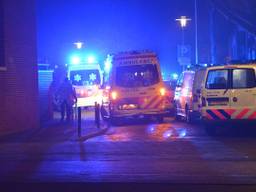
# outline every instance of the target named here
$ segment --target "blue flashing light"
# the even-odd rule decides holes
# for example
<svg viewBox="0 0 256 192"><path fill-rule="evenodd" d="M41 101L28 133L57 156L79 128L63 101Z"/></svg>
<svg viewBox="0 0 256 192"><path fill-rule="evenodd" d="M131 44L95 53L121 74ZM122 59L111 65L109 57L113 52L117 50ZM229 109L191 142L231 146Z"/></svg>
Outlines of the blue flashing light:
<svg viewBox="0 0 256 192"><path fill-rule="evenodd" d="M92 56L88 56L87 61L89 64L97 63L96 62L96 58L95 57L91 55Z"/></svg>
<svg viewBox="0 0 256 192"><path fill-rule="evenodd" d="M81 58L77 56L73 56L71 59L71 64L77 65L81 63Z"/></svg>
<svg viewBox="0 0 256 192"><path fill-rule="evenodd" d="M110 72L112 66L110 61L108 60L106 60L104 64L105 64L104 69L107 73Z"/></svg>
<svg viewBox="0 0 256 192"><path fill-rule="evenodd" d="M177 73L173 73L172 75L172 79L177 80L178 78L178 74Z"/></svg>

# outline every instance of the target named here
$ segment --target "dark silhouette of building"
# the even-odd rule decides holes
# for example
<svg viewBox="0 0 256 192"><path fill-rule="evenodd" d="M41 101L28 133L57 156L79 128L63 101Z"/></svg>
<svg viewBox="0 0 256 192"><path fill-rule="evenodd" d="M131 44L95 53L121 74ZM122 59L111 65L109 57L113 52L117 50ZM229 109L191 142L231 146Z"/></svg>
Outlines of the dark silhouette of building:
<svg viewBox="0 0 256 192"><path fill-rule="evenodd" d="M38 100L37 65L36 25L35 0L0 0L0 80L0 134L13 132L17 132L28 129L36 129L39 125L39 121L38 108L39 104Z"/></svg>

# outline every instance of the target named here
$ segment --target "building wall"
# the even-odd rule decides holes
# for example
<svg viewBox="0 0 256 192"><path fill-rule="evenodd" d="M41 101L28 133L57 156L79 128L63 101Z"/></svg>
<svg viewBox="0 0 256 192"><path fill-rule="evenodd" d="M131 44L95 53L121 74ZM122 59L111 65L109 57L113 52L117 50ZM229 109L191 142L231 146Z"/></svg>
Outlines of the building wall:
<svg viewBox="0 0 256 192"><path fill-rule="evenodd" d="M37 69L36 32L36 25L35 0L0 0L3 4L3 30L4 60L5 68L1 67L0 72L0 134L12 132L18 132L23 130L36 128L39 126L38 97Z"/></svg>

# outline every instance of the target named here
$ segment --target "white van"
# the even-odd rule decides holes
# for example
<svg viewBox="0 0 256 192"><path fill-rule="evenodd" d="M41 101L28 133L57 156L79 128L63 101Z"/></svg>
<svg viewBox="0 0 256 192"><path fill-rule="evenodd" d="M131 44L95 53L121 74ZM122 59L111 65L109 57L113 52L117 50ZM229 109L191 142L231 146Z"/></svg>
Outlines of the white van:
<svg viewBox="0 0 256 192"><path fill-rule="evenodd" d="M162 80L159 62L155 53L151 52L126 52L113 55L111 61L112 69L110 72L107 84L109 85L109 100L104 102L103 101L102 116L109 116L111 121L115 121L122 118L141 117L156 117L159 121L163 121L164 116L168 114L168 110L171 104L168 99L166 89Z"/></svg>
<svg viewBox="0 0 256 192"><path fill-rule="evenodd" d="M185 71L181 74L179 78L176 86L175 93L174 101L175 105L176 119L180 119L180 117L184 118L188 123L200 118L200 110L201 104L200 99L200 95L206 70L207 69L200 69L198 70L191 70Z"/></svg>
<svg viewBox="0 0 256 192"><path fill-rule="evenodd" d="M208 68L206 74L207 74L204 81L204 86L202 90L202 117L207 123L207 127L213 131L214 131L215 127L208 123L220 122L224 122L237 120L256 121L256 64L249 64L247 65L233 65L212 67Z"/></svg>

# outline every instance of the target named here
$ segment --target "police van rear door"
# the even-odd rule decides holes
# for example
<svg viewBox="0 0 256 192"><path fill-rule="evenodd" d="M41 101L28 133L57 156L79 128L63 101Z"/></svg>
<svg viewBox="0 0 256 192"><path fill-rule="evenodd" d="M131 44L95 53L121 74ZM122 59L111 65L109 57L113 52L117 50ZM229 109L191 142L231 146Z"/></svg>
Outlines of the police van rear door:
<svg viewBox="0 0 256 192"><path fill-rule="evenodd" d="M233 109L232 118L233 119L256 119L256 84L255 69L251 68L236 68L232 69L232 80L231 103L231 108Z"/></svg>
<svg viewBox="0 0 256 192"><path fill-rule="evenodd" d="M230 79L230 69L221 68L219 69L210 69L207 76L205 88L205 93L203 93L206 105L206 115L208 119L215 120L223 120L230 119L230 112L231 100L230 102L231 91L230 86L231 88Z"/></svg>

